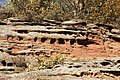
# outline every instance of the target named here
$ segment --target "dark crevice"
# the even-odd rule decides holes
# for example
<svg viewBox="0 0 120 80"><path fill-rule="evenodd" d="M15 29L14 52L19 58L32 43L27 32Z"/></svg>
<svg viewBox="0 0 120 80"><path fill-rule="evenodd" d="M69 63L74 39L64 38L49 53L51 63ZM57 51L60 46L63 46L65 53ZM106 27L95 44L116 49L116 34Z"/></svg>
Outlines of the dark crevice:
<svg viewBox="0 0 120 80"><path fill-rule="evenodd" d="M69 32L65 32L64 30L63 34L67 35L65 34L73 35L71 34L76 34L78 33Z"/></svg>
<svg viewBox="0 0 120 80"><path fill-rule="evenodd" d="M117 63L120 63L120 60L117 60Z"/></svg>
<svg viewBox="0 0 120 80"><path fill-rule="evenodd" d="M81 34L83 36L87 33L79 32L79 34Z"/></svg>
<svg viewBox="0 0 120 80"><path fill-rule="evenodd" d="M88 40L90 39L86 38L86 42L87 46L89 44L97 44L92 40Z"/></svg>
<svg viewBox="0 0 120 80"><path fill-rule="evenodd" d="M25 20L20 19L16 20L17 19L13 20L15 19L9 21L12 22L30 22L30 20L27 20L23 19Z"/></svg>
<svg viewBox="0 0 120 80"><path fill-rule="evenodd" d="M115 28L111 25L100 23L95 24L99 27L103 27L109 30L110 31Z"/></svg>
<svg viewBox="0 0 120 80"><path fill-rule="evenodd" d="M54 44L56 41L56 39L55 38L51 38L50 43L50 44Z"/></svg>
<svg viewBox="0 0 120 80"><path fill-rule="evenodd" d="M47 34L52 34L49 32L47 32Z"/></svg>
<svg viewBox="0 0 120 80"><path fill-rule="evenodd" d="M102 62L100 63L102 66L106 66L112 64L109 62Z"/></svg>
<svg viewBox="0 0 120 80"><path fill-rule="evenodd" d="M7 23L1 22L0 21L0 25L7 25Z"/></svg>
<svg viewBox="0 0 120 80"><path fill-rule="evenodd" d="M111 38L117 42L120 42L120 38L114 37Z"/></svg>
<svg viewBox="0 0 120 80"><path fill-rule="evenodd" d="M15 71L15 69L0 69L0 71ZM3 80L3 79L2 78L2 80Z"/></svg>
<svg viewBox="0 0 120 80"><path fill-rule="evenodd" d="M8 50L12 50L12 48L8 48Z"/></svg>
<svg viewBox="0 0 120 80"><path fill-rule="evenodd" d="M74 74L71 76L80 77L80 75Z"/></svg>
<svg viewBox="0 0 120 80"><path fill-rule="evenodd" d="M3 66L6 66L6 62L7 61L3 60L1 62Z"/></svg>
<svg viewBox="0 0 120 80"><path fill-rule="evenodd" d="M60 39L62 38L58 39L58 43L61 44L65 44L65 43L64 39Z"/></svg>
<svg viewBox="0 0 120 80"><path fill-rule="evenodd" d="M32 46L28 46L28 48L32 48Z"/></svg>
<svg viewBox="0 0 120 80"><path fill-rule="evenodd" d="M67 43L69 40L69 39L65 39Z"/></svg>
<svg viewBox="0 0 120 80"><path fill-rule="evenodd" d="M52 69L54 67L49 66L45 69Z"/></svg>
<svg viewBox="0 0 120 80"><path fill-rule="evenodd" d="M0 49L1 52L4 52L4 50L2 49Z"/></svg>
<svg viewBox="0 0 120 80"><path fill-rule="evenodd" d="M44 42L48 39L46 38L41 38L41 42L45 43Z"/></svg>
<svg viewBox="0 0 120 80"><path fill-rule="evenodd" d="M120 76L120 71L104 71L103 70L99 71L102 73L107 73L112 74L116 76Z"/></svg>
<svg viewBox="0 0 120 80"><path fill-rule="evenodd" d="M9 69L9 71L15 71L15 69Z"/></svg>
<svg viewBox="0 0 120 80"><path fill-rule="evenodd" d="M22 40L24 39L20 36L18 37L20 42Z"/></svg>
<svg viewBox="0 0 120 80"><path fill-rule="evenodd" d="M90 44L95 44L95 42L91 40L90 41L87 37L86 39L77 39L77 43L80 45L82 45L86 46Z"/></svg>
<svg viewBox="0 0 120 80"><path fill-rule="evenodd" d="M80 75L81 77L84 76L85 73L83 72L82 71Z"/></svg>
<svg viewBox="0 0 120 80"><path fill-rule="evenodd" d="M39 31L42 33L47 33L47 31Z"/></svg>
<svg viewBox="0 0 120 80"><path fill-rule="evenodd" d="M76 65L72 67L79 68L83 66L80 65Z"/></svg>
<svg viewBox="0 0 120 80"><path fill-rule="evenodd" d="M37 41L37 37L35 37L34 40L35 43Z"/></svg>
<svg viewBox="0 0 120 80"><path fill-rule="evenodd" d="M86 22L82 22L81 24L82 26L86 26L88 24Z"/></svg>
<svg viewBox="0 0 120 80"><path fill-rule="evenodd" d="M77 43L80 45L84 45L84 40L83 39L81 40L82 39L77 39Z"/></svg>
<svg viewBox="0 0 120 80"><path fill-rule="evenodd" d="M58 34L63 34L63 32L58 32Z"/></svg>
<svg viewBox="0 0 120 80"><path fill-rule="evenodd" d="M7 66L13 66L13 63L7 63Z"/></svg>
<svg viewBox="0 0 120 80"><path fill-rule="evenodd" d="M70 41L70 45L75 45L73 44L77 41L75 39L71 39Z"/></svg>
<svg viewBox="0 0 120 80"><path fill-rule="evenodd" d="M24 33L25 34L29 33L28 30L17 30L17 32L23 34Z"/></svg>
<svg viewBox="0 0 120 80"><path fill-rule="evenodd" d="M68 66L68 68L72 68L74 66Z"/></svg>

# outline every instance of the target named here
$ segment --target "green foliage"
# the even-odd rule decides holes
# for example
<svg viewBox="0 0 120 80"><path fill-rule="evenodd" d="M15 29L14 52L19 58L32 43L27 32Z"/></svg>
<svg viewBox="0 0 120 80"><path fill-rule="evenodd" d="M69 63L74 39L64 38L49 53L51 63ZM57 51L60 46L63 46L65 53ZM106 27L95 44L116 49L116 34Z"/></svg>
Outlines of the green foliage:
<svg viewBox="0 0 120 80"><path fill-rule="evenodd" d="M38 58L38 63L39 69L50 68L51 68L58 64L63 64L64 60L64 57L60 55L58 56L53 57L49 57L49 58L43 55L40 55Z"/></svg>
<svg viewBox="0 0 120 80"><path fill-rule="evenodd" d="M11 5L11 2L9 1L5 1L4 3L0 3L0 20L8 18L14 16L14 10Z"/></svg>
<svg viewBox="0 0 120 80"><path fill-rule="evenodd" d="M43 18L47 18L52 19L59 20L61 21L68 20L76 18L80 18L86 20L90 22L100 22L114 24L117 26L119 26L120 25L119 21L120 23L120 1L118 0L11 0L12 4L12 9L13 7L16 13L15 16L25 19L32 20L30 21L40 22Z"/></svg>
<svg viewBox="0 0 120 80"><path fill-rule="evenodd" d="M85 4L85 7L83 12L85 16L84 15L84 19L93 21L100 22L111 23L111 22L116 20L118 17L119 19L120 13L119 9L120 11L120 1L118 0L87 0Z"/></svg>
<svg viewBox="0 0 120 80"><path fill-rule="evenodd" d="M65 59L65 55L58 55L50 57L44 56L46 55L40 55L36 58L37 60L38 61L36 65L28 64L28 66L27 71L36 70L37 69L41 70L42 69L47 69L45 68L49 69L53 68L55 65L59 64L63 64Z"/></svg>
<svg viewBox="0 0 120 80"><path fill-rule="evenodd" d="M80 1L76 0L71 0L73 1L69 0L12 0L13 7L14 7L17 13L17 17L18 16L22 17L20 16L27 17L29 19L31 19L33 21L32 19L41 18L41 19L43 18L47 18L59 20L67 20L73 18L75 18L76 17L78 12L79 12L81 8L81 4Z"/></svg>

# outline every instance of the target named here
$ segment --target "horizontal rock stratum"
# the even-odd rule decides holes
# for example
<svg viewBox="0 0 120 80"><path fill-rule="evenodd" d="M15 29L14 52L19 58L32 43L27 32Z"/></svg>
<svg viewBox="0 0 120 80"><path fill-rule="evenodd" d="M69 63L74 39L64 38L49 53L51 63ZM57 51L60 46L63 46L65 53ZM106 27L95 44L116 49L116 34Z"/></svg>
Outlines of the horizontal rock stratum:
<svg viewBox="0 0 120 80"><path fill-rule="evenodd" d="M38 75L41 77L36 76L35 79L40 80L45 78L49 80L50 79L54 79L56 75L57 76L57 80L64 80L68 79L75 80L77 79L82 80L82 78L87 79L95 80L99 78L98 80L102 80L102 78L105 78L105 80L109 80L114 78L118 79L120 70L119 69L119 62L120 64L119 58L115 59L117 58L115 57L120 57L120 41L119 30L113 27L115 26L108 24L97 23L93 24L77 19L79 20L73 20L62 22L57 21L53 20L45 19L40 23L31 22L19 19L10 18L0 22L0 64L1 68L0 69L0 76L3 75L0 79L13 80L27 79L26 76L30 77L31 76L33 78L34 76L28 74L30 73L29 72L25 72L24 69L28 68L29 65L26 63L31 63L33 67L34 66L39 62L35 59L40 55L44 55L48 58L53 57L59 54L63 54L67 55L66 60L63 64L57 65L41 71L37 70L32 72L29 74L33 74ZM5 74L5 73L9 73L10 74Z"/></svg>

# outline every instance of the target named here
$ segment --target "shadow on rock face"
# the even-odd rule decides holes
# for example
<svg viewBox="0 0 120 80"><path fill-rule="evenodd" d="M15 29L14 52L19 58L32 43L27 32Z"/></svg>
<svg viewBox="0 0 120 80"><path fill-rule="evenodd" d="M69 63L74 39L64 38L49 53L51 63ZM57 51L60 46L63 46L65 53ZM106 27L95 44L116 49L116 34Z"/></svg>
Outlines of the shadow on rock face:
<svg viewBox="0 0 120 80"><path fill-rule="evenodd" d="M103 62L99 63L103 66L106 66L111 64L112 63L105 61L107 62Z"/></svg>
<svg viewBox="0 0 120 80"><path fill-rule="evenodd" d="M1 62L3 66L7 66L5 65L7 64L5 60L2 60Z"/></svg>
<svg viewBox="0 0 120 80"><path fill-rule="evenodd" d="M50 43L50 44L54 44L56 41L56 39L55 38L51 38Z"/></svg>
<svg viewBox="0 0 120 80"><path fill-rule="evenodd" d="M26 62L25 57L16 57L14 58L13 59L14 63L16 66L17 67L27 68L27 60Z"/></svg>
<svg viewBox="0 0 120 80"><path fill-rule="evenodd" d="M41 42L44 43L47 39L48 38L41 38Z"/></svg>
<svg viewBox="0 0 120 80"><path fill-rule="evenodd" d="M112 74L116 76L120 76L120 71L113 71L101 70L100 72L104 73L108 73Z"/></svg>
<svg viewBox="0 0 120 80"><path fill-rule="evenodd" d="M60 39L62 38L58 39L58 43L61 44L65 44L65 43L64 39Z"/></svg>

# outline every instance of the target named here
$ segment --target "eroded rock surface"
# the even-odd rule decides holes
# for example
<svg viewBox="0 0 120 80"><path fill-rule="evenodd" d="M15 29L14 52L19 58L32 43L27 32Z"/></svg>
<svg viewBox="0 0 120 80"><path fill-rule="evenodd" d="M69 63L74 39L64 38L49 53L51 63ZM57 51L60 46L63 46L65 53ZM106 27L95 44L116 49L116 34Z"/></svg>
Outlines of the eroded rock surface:
<svg viewBox="0 0 120 80"><path fill-rule="evenodd" d="M49 80L53 79L60 80L98 80L110 80L114 79L114 78L119 80L120 72L119 67L120 59L119 61L120 53L120 41L119 30L115 29L113 25L99 24L90 24L84 21L80 20L74 20L62 22L51 20L46 19L43 21L47 24L41 23L42 24L31 23L31 22L18 19L11 19L6 22L0 22L0 79L9 80L32 80L30 79L36 80L40 80L45 79ZM68 56L65 60L64 64L60 64L56 65L50 69L38 70L34 71L26 72L26 68L28 68L28 63L32 63L33 67L34 66L39 63L36 59L40 54L44 55L48 57L53 56L60 54L64 54Z"/></svg>
<svg viewBox="0 0 120 80"><path fill-rule="evenodd" d="M115 61L119 61L120 58L114 58L110 59L110 58L105 59L101 58L97 59L91 59L93 60L89 59L90 60L83 58L85 59L71 58L67 58L65 62L64 63L63 65L59 64L55 66L51 69L38 70L34 71L18 73L11 74L7 74L1 75L1 77L6 78L10 80L24 80L22 79L27 80L31 79L33 80L44 79L49 80L53 79L60 80L69 80L67 79L74 80L115 80L113 79L119 80L119 76L120 76L119 72L120 72L119 66L120 64L117 62ZM105 63L103 64L100 63Z"/></svg>

